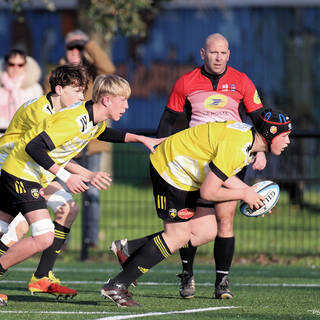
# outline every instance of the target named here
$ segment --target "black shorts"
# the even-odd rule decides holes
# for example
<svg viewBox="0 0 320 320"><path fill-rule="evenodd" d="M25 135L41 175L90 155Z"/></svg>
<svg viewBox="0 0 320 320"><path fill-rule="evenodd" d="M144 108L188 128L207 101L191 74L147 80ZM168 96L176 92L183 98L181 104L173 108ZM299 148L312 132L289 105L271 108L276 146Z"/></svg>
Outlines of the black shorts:
<svg viewBox="0 0 320 320"><path fill-rule="evenodd" d="M47 209L46 201L40 194L41 185L38 183L18 178L10 174L3 170L1 170L0 183L0 210L14 217L20 212L24 215L29 212L40 209Z"/></svg>
<svg viewBox="0 0 320 320"><path fill-rule="evenodd" d="M200 191L186 191L178 189L172 186L165 181L158 173L150 162L150 176L152 181L153 187L153 191L156 209L158 217L163 220L173 222L184 222L189 220L194 216L197 201L200 196Z"/></svg>
<svg viewBox="0 0 320 320"><path fill-rule="evenodd" d="M210 208L214 207L215 203L216 202L210 201L208 201L201 198L199 198L197 202L197 207L205 207ZM241 171L236 174L236 175L240 180L244 181L245 176L247 167L245 166Z"/></svg>

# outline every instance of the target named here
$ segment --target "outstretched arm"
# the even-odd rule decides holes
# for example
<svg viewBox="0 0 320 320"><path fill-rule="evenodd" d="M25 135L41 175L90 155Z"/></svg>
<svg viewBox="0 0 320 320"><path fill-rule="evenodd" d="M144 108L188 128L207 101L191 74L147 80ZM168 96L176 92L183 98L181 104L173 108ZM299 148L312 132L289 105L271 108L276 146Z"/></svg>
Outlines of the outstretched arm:
<svg viewBox="0 0 320 320"><path fill-rule="evenodd" d="M129 133L118 129L110 128L106 128L106 130L99 135L98 139L103 141L110 142L122 143L139 142L145 145L152 153L156 151L155 150L154 147L159 144L167 138L152 138L140 135Z"/></svg>
<svg viewBox="0 0 320 320"><path fill-rule="evenodd" d="M155 151L154 147L159 144L165 140L166 140L166 136L165 138L152 138L140 135L133 134L131 133L127 133L125 137L125 142L138 142L144 144L153 154Z"/></svg>

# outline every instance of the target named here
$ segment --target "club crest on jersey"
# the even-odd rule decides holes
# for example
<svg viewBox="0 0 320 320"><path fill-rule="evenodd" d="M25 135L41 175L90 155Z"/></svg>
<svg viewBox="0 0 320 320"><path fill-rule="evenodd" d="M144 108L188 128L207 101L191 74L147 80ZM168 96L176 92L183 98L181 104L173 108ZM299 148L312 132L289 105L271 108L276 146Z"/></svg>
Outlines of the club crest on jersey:
<svg viewBox="0 0 320 320"><path fill-rule="evenodd" d="M254 103L257 104L261 104L261 100L257 91L256 89L254 96Z"/></svg>
<svg viewBox="0 0 320 320"><path fill-rule="evenodd" d="M34 197L32 198L38 199L40 195L39 192L39 190L35 188L36 189L31 189L31 195Z"/></svg>
<svg viewBox="0 0 320 320"><path fill-rule="evenodd" d="M227 104L228 99L225 95L219 94L214 94L206 99L204 102L204 107L209 110L213 110L222 108L223 107Z"/></svg>
<svg viewBox="0 0 320 320"><path fill-rule="evenodd" d="M189 219L194 216L195 210L193 209L188 208L184 208L184 209L179 210L177 214L179 218L184 219Z"/></svg>
<svg viewBox="0 0 320 320"><path fill-rule="evenodd" d="M173 208L170 208L168 212L169 212L169 214L170 218L174 219L177 215L177 209Z"/></svg>

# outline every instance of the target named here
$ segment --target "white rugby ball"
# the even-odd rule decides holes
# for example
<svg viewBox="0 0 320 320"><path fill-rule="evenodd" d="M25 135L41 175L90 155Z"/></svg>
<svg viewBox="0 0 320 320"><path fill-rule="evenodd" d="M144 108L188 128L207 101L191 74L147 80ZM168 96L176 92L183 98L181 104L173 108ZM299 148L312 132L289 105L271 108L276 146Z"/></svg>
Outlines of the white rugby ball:
<svg viewBox="0 0 320 320"><path fill-rule="evenodd" d="M240 203L240 212L244 215L250 217L255 217L260 216L269 212L276 204L279 198L280 194L280 190L279 185L272 181L262 181L253 185L257 193L261 194L265 198L264 203L264 205L258 209L251 209L248 204L242 201Z"/></svg>

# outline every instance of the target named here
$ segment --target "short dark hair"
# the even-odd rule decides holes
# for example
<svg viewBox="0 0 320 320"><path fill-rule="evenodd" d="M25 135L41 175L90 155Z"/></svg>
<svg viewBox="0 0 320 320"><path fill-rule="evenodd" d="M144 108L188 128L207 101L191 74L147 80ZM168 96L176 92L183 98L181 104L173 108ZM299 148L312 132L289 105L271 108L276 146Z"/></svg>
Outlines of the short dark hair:
<svg viewBox="0 0 320 320"><path fill-rule="evenodd" d="M18 55L22 57L24 60L26 64L26 55L25 51L24 51L20 49L14 49L16 48L12 49L5 55L4 59L6 64L8 64L10 58Z"/></svg>
<svg viewBox="0 0 320 320"><path fill-rule="evenodd" d="M52 72L49 79L50 87L52 92L55 92L55 88L59 85L63 87L68 86L74 86L83 87L85 92L88 87L88 76L85 68L79 65L65 64L66 65L59 66L55 69Z"/></svg>

